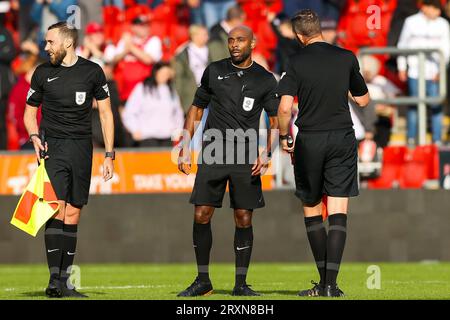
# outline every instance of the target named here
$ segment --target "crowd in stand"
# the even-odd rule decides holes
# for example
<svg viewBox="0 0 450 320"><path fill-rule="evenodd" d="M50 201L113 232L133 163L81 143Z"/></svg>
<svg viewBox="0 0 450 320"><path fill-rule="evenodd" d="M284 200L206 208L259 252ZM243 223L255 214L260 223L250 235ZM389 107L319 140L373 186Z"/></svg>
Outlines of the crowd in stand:
<svg viewBox="0 0 450 320"><path fill-rule="evenodd" d="M246 24L254 30L257 38L257 46L253 59L277 75L283 72L289 56L301 49L292 30L289 17L300 9L311 8L321 16L324 37L327 42L341 46L357 53L361 47L382 46L397 46L401 48L440 48L448 62L450 54L450 37L447 1L433 0L111 0L103 0L96 10L101 10L102 18L97 21L85 21L80 32L82 39L77 50L78 55L96 62L103 68L108 80L116 128L115 137L116 147L140 147L171 146L171 133L182 127L184 115L189 107L204 70L209 63L228 56L227 33L235 26ZM82 0L0 0L0 150L13 150L31 148L22 119L30 80L36 66L48 59L43 47L43 39L48 26L60 20L71 20L73 12L66 9L72 5L83 5ZM418 82L417 57L408 57L362 56L362 71L373 98L391 98L402 95L417 95ZM359 140L372 139L383 147L389 144L392 127L399 113L397 106L382 104L374 104L363 111L351 106L357 136ZM435 105L429 107L431 140L440 145L446 135L444 125L445 106ZM438 96L439 61L436 55L429 55L426 62L427 95ZM417 143L417 109L412 105L407 111L407 144ZM93 138L96 146L102 146L102 136L95 104L93 108ZM371 20L368 7L375 5L381 14ZM369 26L368 20L373 22L374 27Z"/></svg>

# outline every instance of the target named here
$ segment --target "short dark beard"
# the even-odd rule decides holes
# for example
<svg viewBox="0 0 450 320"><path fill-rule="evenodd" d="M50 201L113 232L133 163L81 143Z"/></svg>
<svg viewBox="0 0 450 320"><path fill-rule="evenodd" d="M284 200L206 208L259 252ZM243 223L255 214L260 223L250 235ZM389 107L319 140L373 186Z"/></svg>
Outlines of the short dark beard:
<svg viewBox="0 0 450 320"><path fill-rule="evenodd" d="M51 65L57 66L61 65L63 61L67 54L67 51L63 49L61 49L56 52L55 51L54 57L55 61L53 63L50 58Z"/></svg>
<svg viewBox="0 0 450 320"><path fill-rule="evenodd" d="M233 64L238 65L240 64L249 58L251 54L251 51L247 54L244 53L241 57L242 58L239 58L231 56L231 61L232 59Z"/></svg>

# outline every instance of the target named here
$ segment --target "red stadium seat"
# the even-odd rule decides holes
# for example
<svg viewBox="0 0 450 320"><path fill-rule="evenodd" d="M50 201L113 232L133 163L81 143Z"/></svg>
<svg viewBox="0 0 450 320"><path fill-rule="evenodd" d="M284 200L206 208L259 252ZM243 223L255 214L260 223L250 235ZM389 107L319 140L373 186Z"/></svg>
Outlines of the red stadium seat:
<svg viewBox="0 0 450 320"><path fill-rule="evenodd" d="M427 145L425 146L417 146L414 151L413 160L423 162L425 166L426 170L426 179L439 179L439 151L437 145Z"/></svg>
<svg viewBox="0 0 450 320"><path fill-rule="evenodd" d="M401 169L405 162L406 147L386 147L383 151L383 165L381 175L379 178L368 180L368 189L388 189L392 188L396 186L399 180L401 172Z"/></svg>
<svg viewBox="0 0 450 320"><path fill-rule="evenodd" d="M422 188L426 180L439 178L439 169L438 148L434 145L427 145L425 146L418 146L407 154L406 158L406 162L402 169L400 180L400 188Z"/></svg>
<svg viewBox="0 0 450 320"><path fill-rule="evenodd" d="M405 164L401 167L400 174L399 184L401 188L410 188L417 189L422 188L426 179L426 169L424 153L420 152L416 152L416 149L412 150L408 150L405 156Z"/></svg>

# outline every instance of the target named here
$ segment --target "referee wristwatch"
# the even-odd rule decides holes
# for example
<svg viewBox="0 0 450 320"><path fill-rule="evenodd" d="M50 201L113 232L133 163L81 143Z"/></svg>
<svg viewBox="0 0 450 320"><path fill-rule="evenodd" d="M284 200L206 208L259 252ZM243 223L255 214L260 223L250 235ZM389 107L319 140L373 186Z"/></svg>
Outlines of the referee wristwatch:
<svg viewBox="0 0 450 320"><path fill-rule="evenodd" d="M31 134L29 137L29 142L33 142L32 138L35 136L39 138L39 134L33 133L35 134Z"/></svg>
<svg viewBox="0 0 450 320"><path fill-rule="evenodd" d="M112 159L113 160L115 160L115 151L110 151L112 152L105 152L105 158L109 158L108 157Z"/></svg>

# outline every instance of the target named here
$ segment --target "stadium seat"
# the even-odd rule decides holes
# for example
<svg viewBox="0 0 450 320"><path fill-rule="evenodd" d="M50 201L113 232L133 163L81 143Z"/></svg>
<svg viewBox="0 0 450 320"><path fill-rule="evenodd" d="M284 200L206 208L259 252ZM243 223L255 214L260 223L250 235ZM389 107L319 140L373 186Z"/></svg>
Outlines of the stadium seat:
<svg viewBox="0 0 450 320"><path fill-rule="evenodd" d="M422 188L426 179L426 172L425 157L423 152L416 152L416 149L412 150L408 150L405 156L405 161L404 165L400 169L400 173L399 184L400 188L415 189Z"/></svg>
<svg viewBox="0 0 450 320"><path fill-rule="evenodd" d="M425 164L426 172L426 179L439 179L439 151L437 145L427 145L425 146L417 146L414 151L413 160L422 162Z"/></svg>
<svg viewBox="0 0 450 320"><path fill-rule="evenodd" d="M380 177L368 181L368 189L389 189L395 187L398 183L400 177L401 169L405 162L406 147L391 146L384 148L383 153L383 165Z"/></svg>
<svg viewBox="0 0 450 320"><path fill-rule="evenodd" d="M349 0L343 11L341 18L338 24L338 44L356 53L359 48L370 46L385 46L387 43L387 35L389 31L390 23L392 16L397 4L397 0ZM369 14L366 10L373 5L380 9L380 22L381 28L370 29L366 27L361 27L367 25Z"/></svg>

